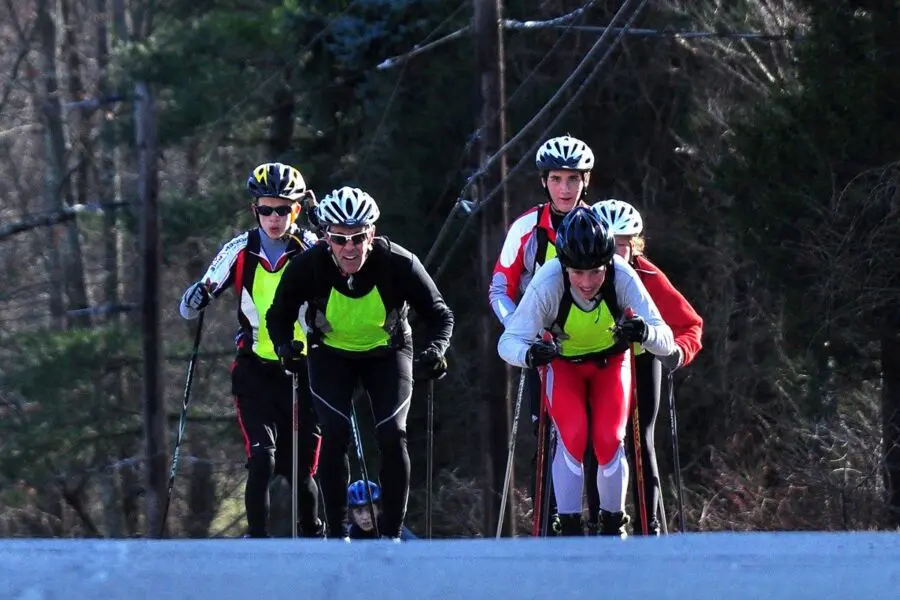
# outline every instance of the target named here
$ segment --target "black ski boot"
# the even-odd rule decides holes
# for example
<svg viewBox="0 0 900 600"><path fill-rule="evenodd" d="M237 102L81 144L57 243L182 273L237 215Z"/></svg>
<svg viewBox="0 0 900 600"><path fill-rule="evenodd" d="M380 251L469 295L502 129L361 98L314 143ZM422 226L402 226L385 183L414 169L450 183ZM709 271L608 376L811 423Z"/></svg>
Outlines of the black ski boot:
<svg viewBox="0 0 900 600"><path fill-rule="evenodd" d="M601 510L600 513L598 527L599 531L598 536L614 536L623 539L627 538L626 526L630 521L629 516L623 512L612 512Z"/></svg>
<svg viewBox="0 0 900 600"><path fill-rule="evenodd" d="M324 539L326 536L326 530L325 523L320 519L316 519L315 523L307 526L302 524L298 524L298 528L300 537L319 539Z"/></svg>
<svg viewBox="0 0 900 600"><path fill-rule="evenodd" d="M559 535L564 537L571 536L584 536L584 529L581 514L575 513L577 514L559 514L560 530Z"/></svg>

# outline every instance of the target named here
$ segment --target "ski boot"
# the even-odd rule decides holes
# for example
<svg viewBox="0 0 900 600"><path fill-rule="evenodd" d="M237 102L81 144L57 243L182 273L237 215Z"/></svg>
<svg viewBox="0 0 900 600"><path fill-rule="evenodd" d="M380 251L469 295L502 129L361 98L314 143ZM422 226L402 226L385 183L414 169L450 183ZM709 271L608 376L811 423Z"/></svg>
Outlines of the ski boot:
<svg viewBox="0 0 900 600"><path fill-rule="evenodd" d="M557 536L561 535L561 526L560 519L558 514L553 514L549 516L548 531L548 536Z"/></svg>
<svg viewBox="0 0 900 600"><path fill-rule="evenodd" d="M558 535L563 537L576 536L585 536L581 513L576 513L574 514L560 514L559 517L560 529Z"/></svg>
<svg viewBox="0 0 900 600"><path fill-rule="evenodd" d="M298 531L300 537L316 539L325 539L326 535L326 528L324 522L320 519L316 519L315 523L310 525L303 525L302 523L298 523Z"/></svg>
<svg viewBox="0 0 900 600"><path fill-rule="evenodd" d="M265 529L261 530L257 529L249 528L246 532L241 538L248 539L263 539L271 537Z"/></svg>
<svg viewBox="0 0 900 600"><path fill-rule="evenodd" d="M627 537L626 526L630 521L629 516L623 512L612 512L601 510L600 513L598 527L598 536L604 536L617 537L624 539Z"/></svg>

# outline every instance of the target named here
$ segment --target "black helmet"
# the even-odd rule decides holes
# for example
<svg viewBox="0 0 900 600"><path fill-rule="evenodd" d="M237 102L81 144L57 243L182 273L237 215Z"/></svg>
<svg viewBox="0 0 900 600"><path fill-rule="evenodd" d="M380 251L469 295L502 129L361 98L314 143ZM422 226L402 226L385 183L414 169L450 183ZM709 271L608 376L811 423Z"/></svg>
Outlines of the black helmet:
<svg viewBox="0 0 900 600"><path fill-rule="evenodd" d="M576 269L594 269L609 263L612 259L616 249L614 237L591 208L580 206L574 209L565 216L557 232L555 245L560 263L565 267Z"/></svg>
<svg viewBox="0 0 900 600"><path fill-rule="evenodd" d="M295 202L303 199L306 194L307 190L303 177L297 169L282 163L265 163L256 167L248 178L247 183L247 189L254 198L267 197L281 198Z"/></svg>

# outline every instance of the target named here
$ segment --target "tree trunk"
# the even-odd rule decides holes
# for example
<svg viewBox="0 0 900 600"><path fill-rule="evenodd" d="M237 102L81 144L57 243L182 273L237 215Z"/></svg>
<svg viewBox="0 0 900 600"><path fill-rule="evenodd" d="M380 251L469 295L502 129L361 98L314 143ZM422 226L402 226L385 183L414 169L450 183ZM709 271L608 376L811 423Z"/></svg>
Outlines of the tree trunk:
<svg viewBox="0 0 900 600"><path fill-rule="evenodd" d="M139 160L139 194L143 211L141 228L142 284L142 343L144 367L143 380L144 434L146 466L145 511L148 538L162 535L162 505L165 500L167 477L166 426L165 402L162 394L161 377L159 273L161 263L160 228L158 205L158 157L155 95L149 83L140 81L135 84L135 116L136 138Z"/></svg>
<svg viewBox="0 0 900 600"><path fill-rule="evenodd" d="M43 125L43 134L47 160L47 168L45 169L44 210L50 213L58 211L59 202L58 185L61 167L57 166L51 140L52 134L49 108L54 100L59 114L57 91L55 55L56 51L55 28L47 0L38 0L36 26L39 32L41 55L41 72L36 103ZM53 227L47 236L48 268L50 278L49 291L49 305L53 326L62 329L65 325L63 288L62 281L64 276L58 227ZM57 119L57 127L62 126Z"/></svg>
<svg viewBox="0 0 900 600"><path fill-rule="evenodd" d="M92 165L91 116L95 109L84 109L70 111L66 117L75 121L73 127L76 137L72 146L76 164L74 170L75 181L74 190L74 204L82 205L88 203L88 191L89 175ZM82 69L76 29L80 24L74 11L75 7L73 0L60 0L61 12L64 29L64 49L68 74L68 83L70 102L77 102L85 100L87 95L82 78Z"/></svg>
<svg viewBox="0 0 900 600"><path fill-rule="evenodd" d="M505 372L505 367L497 355L495 342L499 333L497 321L489 311L483 311L479 338L479 387L483 396L483 405L488 407L488 417L482 439L488 442L484 450L486 457L485 524L486 536L495 532L503 489L510 431L511 410L505 380L497 375ZM474 18L481 105L480 126L482 130L480 148L480 164L484 165L497 149L502 146L505 129L502 118L498 118L503 107L502 56L503 51L500 24L501 0L476 0ZM486 298L495 260L497 232L506 219L504 203L494 202L481 212L480 260L480 297ZM504 179L505 165L502 159L481 178L481 202ZM504 518L503 535L510 536L514 530L515 494L510 494ZM514 488L514 477L509 485Z"/></svg>
<svg viewBox="0 0 900 600"><path fill-rule="evenodd" d="M266 160L283 160L286 153L290 150L294 127L295 99L293 92L285 82L276 89L273 98L273 104L270 112L271 122L269 133L269 156ZM289 77L290 69L285 69L286 73L285 78Z"/></svg>
<svg viewBox="0 0 900 600"><path fill-rule="evenodd" d="M114 124L111 113L103 111L101 115L99 165L97 176L97 190L101 202L120 201L115 184L116 163L115 158L116 149ZM119 303L119 277L118 214L116 209L106 209L103 216L104 272L104 301L112 306ZM108 13L106 0L96 0L97 46L97 60L99 71L97 94L100 98L111 96L113 89L109 72L109 32L107 26Z"/></svg>
<svg viewBox="0 0 900 600"><path fill-rule="evenodd" d="M57 34L48 0L39 0L37 20L41 48L42 66L40 100L46 136L48 166L46 172L48 210L62 212L73 205L71 179L67 171L67 147L58 87L56 60ZM62 237L58 239L55 233L50 233L59 259L55 259L53 281L64 289L66 298L63 309L74 310L88 307L80 240L77 222L73 219L65 222ZM73 326L85 327L90 325L90 317L85 314L68 319Z"/></svg>

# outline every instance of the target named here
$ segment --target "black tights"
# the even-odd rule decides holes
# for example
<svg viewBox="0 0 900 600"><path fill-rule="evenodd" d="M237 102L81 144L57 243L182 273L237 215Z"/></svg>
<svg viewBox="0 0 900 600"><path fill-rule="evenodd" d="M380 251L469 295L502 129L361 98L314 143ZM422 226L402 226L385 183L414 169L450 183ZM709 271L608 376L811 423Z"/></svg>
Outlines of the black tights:
<svg viewBox="0 0 900 600"><path fill-rule="evenodd" d="M412 349L407 347L378 356L351 357L323 347L311 350L309 358L310 387L323 432L320 476L325 505L325 511L330 537L342 537L348 529L347 489L350 473L348 451L351 440L351 403L358 382L369 396L376 426L375 436L381 453L380 483L382 494L379 530L383 536L399 537L405 518L409 492L411 468L406 436L406 424L412 392Z"/></svg>

